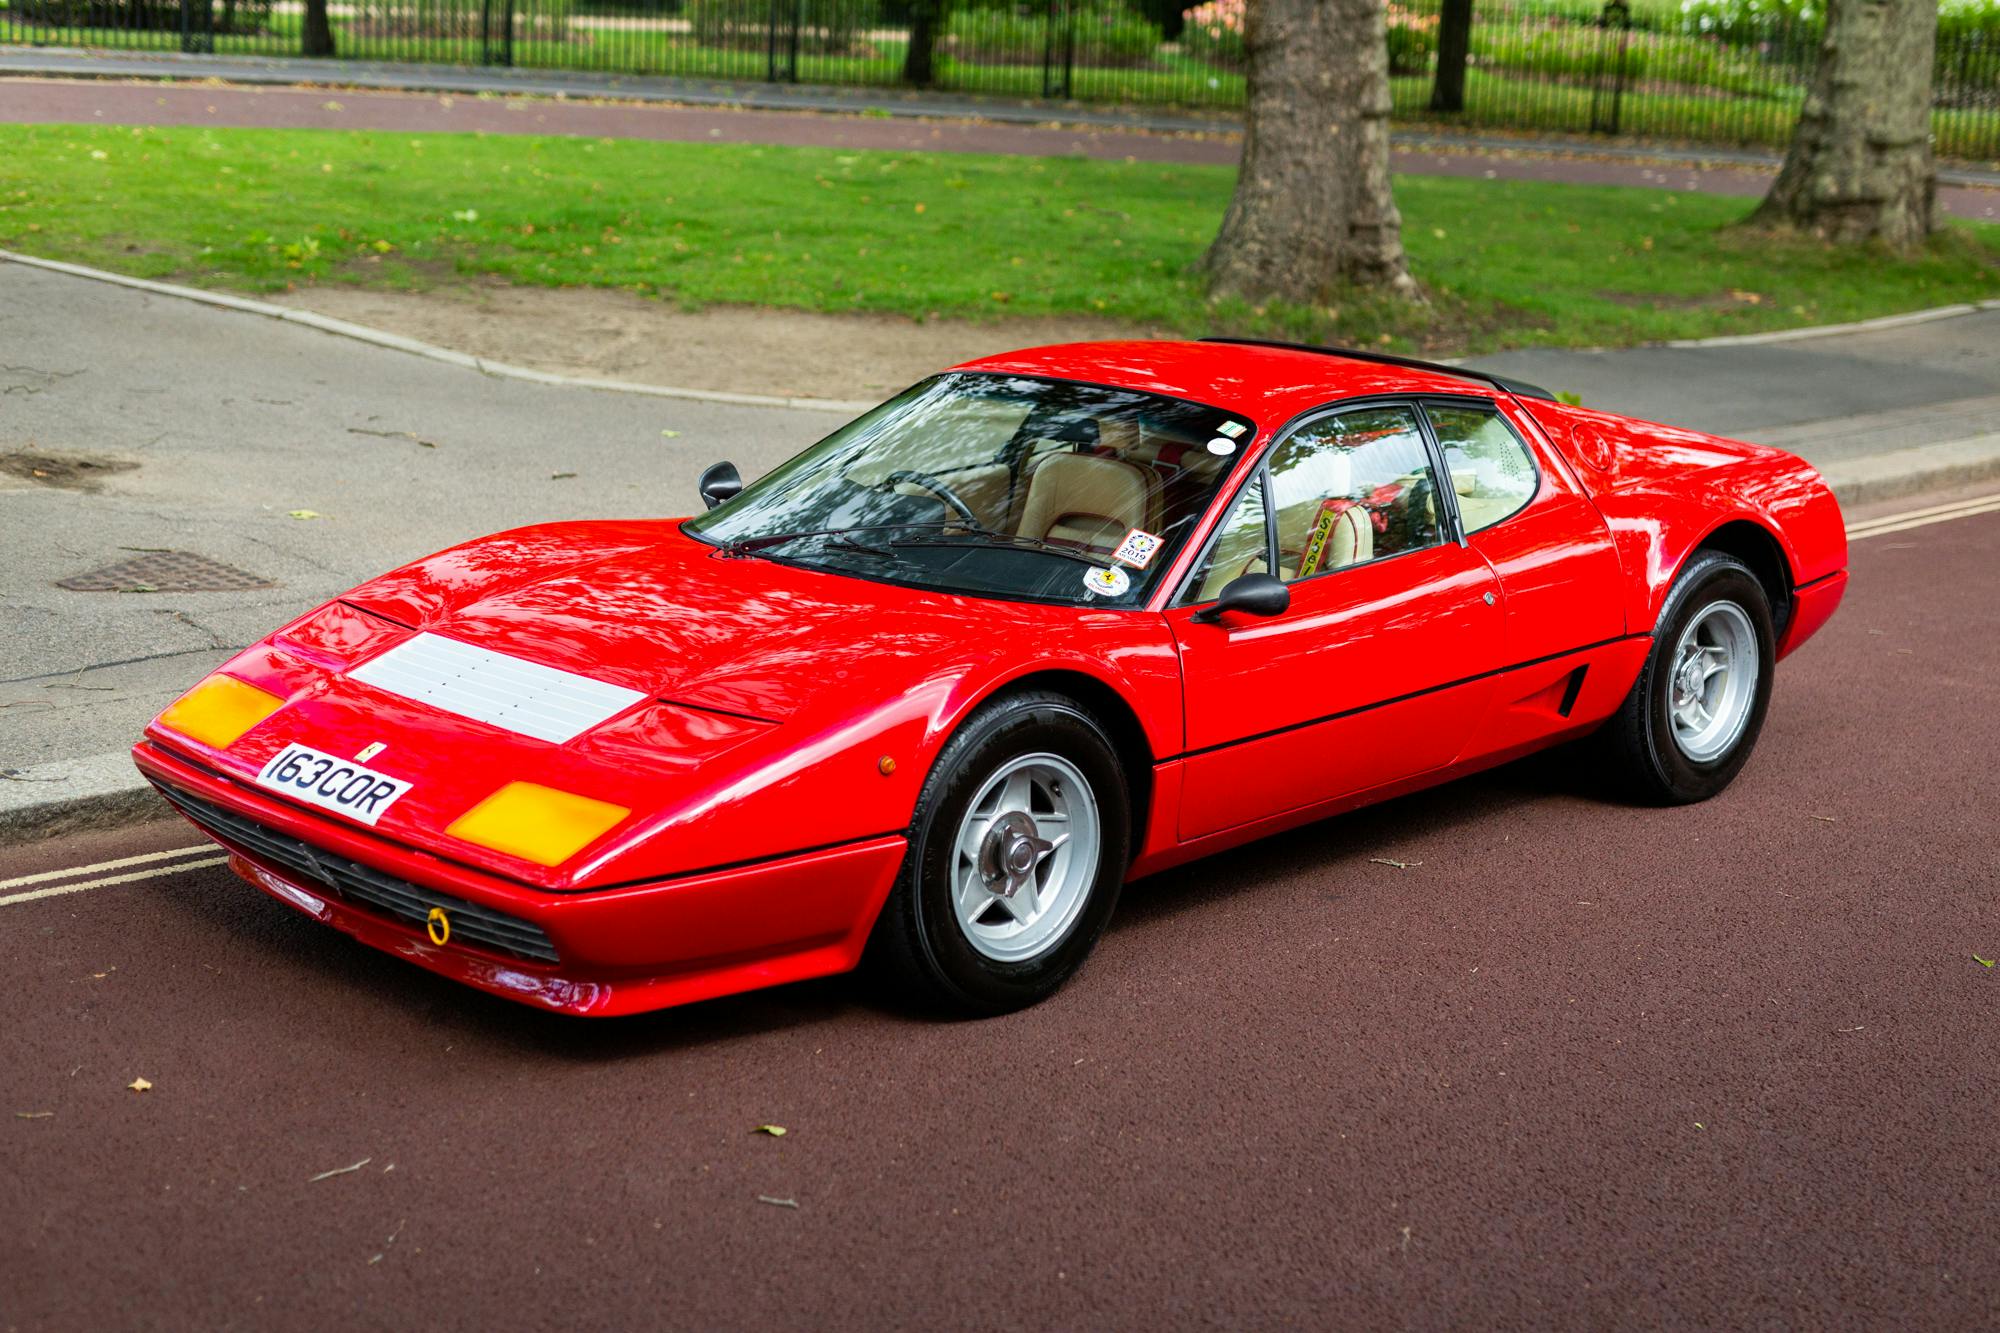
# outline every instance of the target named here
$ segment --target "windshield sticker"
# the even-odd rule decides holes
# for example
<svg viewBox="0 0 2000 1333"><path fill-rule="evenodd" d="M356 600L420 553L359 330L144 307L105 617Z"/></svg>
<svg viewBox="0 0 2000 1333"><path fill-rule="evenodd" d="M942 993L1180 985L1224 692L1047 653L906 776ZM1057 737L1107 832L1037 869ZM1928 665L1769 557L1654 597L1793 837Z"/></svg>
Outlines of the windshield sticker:
<svg viewBox="0 0 2000 1333"><path fill-rule="evenodd" d="M1130 589L1130 577L1121 569L1114 567L1088 569L1085 573L1082 580L1087 591L1109 597L1122 596Z"/></svg>
<svg viewBox="0 0 2000 1333"><path fill-rule="evenodd" d="M1235 451L1237 446L1234 440L1218 436L1209 440L1206 445L1207 452L1219 456L1229 456Z"/></svg>
<svg viewBox="0 0 2000 1333"><path fill-rule="evenodd" d="M1219 433L1232 439L1238 438L1246 431L1247 427L1244 423L1233 421L1226 421L1216 428Z"/></svg>
<svg viewBox="0 0 2000 1333"><path fill-rule="evenodd" d="M1127 533L1113 555L1114 560L1141 570L1145 569L1162 545L1162 537L1134 528Z"/></svg>

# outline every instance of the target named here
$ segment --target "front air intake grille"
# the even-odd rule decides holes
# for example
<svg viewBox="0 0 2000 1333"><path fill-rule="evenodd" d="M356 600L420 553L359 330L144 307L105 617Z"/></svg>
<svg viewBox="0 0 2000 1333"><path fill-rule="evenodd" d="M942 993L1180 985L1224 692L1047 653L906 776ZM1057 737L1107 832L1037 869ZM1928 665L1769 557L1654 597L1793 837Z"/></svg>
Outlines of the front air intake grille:
<svg viewBox="0 0 2000 1333"><path fill-rule="evenodd" d="M156 783L163 796L191 820L210 833L337 896L422 928L434 907L448 912L452 939L514 956L553 964L559 956L545 933L537 925L399 878L268 828L241 814L177 788Z"/></svg>

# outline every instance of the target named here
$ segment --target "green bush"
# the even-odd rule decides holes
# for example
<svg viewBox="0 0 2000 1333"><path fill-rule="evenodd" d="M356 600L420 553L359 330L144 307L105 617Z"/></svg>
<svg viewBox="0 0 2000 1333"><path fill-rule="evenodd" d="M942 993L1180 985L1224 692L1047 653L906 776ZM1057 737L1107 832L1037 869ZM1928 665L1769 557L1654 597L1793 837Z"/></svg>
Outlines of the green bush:
<svg viewBox="0 0 2000 1333"><path fill-rule="evenodd" d="M177 0L13 0L9 10L20 22L59 27L107 29L134 31L180 31L182 10ZM214 26L205 29L197 19L195 30L224 34L253 34L263 31L270 16L271 0L219 0L209 7L208 20Z"/></svg>
<svg viewBox="0 0 2000 1333"><path fill-rule="evenodd" d="M871 12L849 0L777 0L775 6L771 0L688 0L684 12L690 22L696 42L705 47L764 50L772 38L771 25L776 17L776 39L781 49L789 48L794 12L798 15L798 49L803 53L819 55L850 55L867 53L861 21Z"/></svg>
<svg viewBox="0 0 2000 1333"><path fill-rule="evenodd" d="M425 39L439 38L462 39L478 38L486 30L487 20L481 0L350 0L350 12L344 28L355 35L379 38ZM573 0L520 0L514 11L515 32L521 39L566 40ZM496 31L500 20L495 16L491 22Z"/></svg>
<svg viewBox="0 0 2000 1333"><path fill-rule="evenodd" d="M1136 12L1119 5L1079 5L1071 11L1067 30L1060 9L1055 31L1051 34L1047 9L1041 6L997 8L955 7L949 15L941 49L957 60L973 64L1006 65L1040 64L1051 48L1060 60L1070 32L1074 33L1076 65L1103 68L1136 67L1150 63L1161 41L1157 26Z"/></svg>
<svg viewBox="0 0 2000 1333"><path fill-rule="evenodd" d="M1428 72L1436 47L1437 16L1412 15L1391 4L1387 32L1387 43L1391 75L1413 75Z"/></svg>

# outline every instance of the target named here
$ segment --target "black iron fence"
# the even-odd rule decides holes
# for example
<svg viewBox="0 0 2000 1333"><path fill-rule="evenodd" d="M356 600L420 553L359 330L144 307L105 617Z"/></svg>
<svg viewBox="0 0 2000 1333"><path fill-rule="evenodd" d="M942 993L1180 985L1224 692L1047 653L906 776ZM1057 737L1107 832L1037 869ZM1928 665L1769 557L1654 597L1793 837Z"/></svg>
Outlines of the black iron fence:
<svg viewBox="0 0 2000 1333"><path fill-rule="evenodd" d="M1218 109L1239 107L1244 98L1243 0L1213 0L1185 13L1172 0L325 0L336 56L840 85L911 86L1014 97ZM1785 6L1718 0L1477 0L1461 99L1437 97L1438 0L1390 3L1388 36L1394 104L1398 120L1480 129L1639 136L1718 144L1782 146L1792 133L1814 65L1822 28ZM0 0L0 42L275 55L305 53L306 0ZM2000 17L1988 24L1949 22L1939 31L1933 123L1941 156L2000 160Z"/></svg>

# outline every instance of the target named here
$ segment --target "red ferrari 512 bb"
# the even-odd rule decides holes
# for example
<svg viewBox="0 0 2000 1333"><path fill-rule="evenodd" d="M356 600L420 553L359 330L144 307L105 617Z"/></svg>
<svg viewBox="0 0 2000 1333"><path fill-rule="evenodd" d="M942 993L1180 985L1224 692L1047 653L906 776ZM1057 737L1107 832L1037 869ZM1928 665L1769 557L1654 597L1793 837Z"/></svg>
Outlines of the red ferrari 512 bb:
<svg viewBox="0 0 2000 1333"><path fill-rule="evenodd" d="M745 488L726 463L704 476L700 518L544 524L478 539L367 582L241 652L163 713L134 750L143 773L268 893L364 941L491 992L573 1014L624 1014L877 963L930 1003L990 1014L1039 1000L1076 971L1105 927L1123 885L1169 866L1593 732L1607 770L1641 800L1687 803L1721 792L1751 755L1780 661L1824 624L1842 597L1847 553L1839 505L1811 466L1780 451L1563 405L1532 385L1388 356L1219 340L1072 344L977 360L917 384Z"/></svg>

